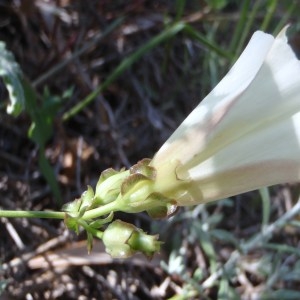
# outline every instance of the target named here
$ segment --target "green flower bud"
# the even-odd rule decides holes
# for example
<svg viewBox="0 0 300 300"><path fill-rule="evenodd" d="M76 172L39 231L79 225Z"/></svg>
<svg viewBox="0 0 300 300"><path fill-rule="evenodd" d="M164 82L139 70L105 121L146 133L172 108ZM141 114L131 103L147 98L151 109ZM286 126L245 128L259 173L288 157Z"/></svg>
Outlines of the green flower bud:
<svg viewBox="0 0 300 300"><path fill-rule="evenodd" d="M108 226L103 235L103 242L106 248L106 252L110 254L113 258L125 258L129 257L138 252L141 252L150 258L154 253L159 251L161 242L157 241L159 235L152 236L147 234L142 230L138 228L131 224L118 220L116 220Z"/></svg>
<svg viewBox="0 0 300 300"><path fill-rule="evenodd" d="M120 171L116 171L116 170L110 168L102 172L100 177L96 186L95 195L94 201L93 204L94 207L100 205L106 204L111 202L115 200L120 192L123 181L129 174L128 170L121 169Z"/></svg>

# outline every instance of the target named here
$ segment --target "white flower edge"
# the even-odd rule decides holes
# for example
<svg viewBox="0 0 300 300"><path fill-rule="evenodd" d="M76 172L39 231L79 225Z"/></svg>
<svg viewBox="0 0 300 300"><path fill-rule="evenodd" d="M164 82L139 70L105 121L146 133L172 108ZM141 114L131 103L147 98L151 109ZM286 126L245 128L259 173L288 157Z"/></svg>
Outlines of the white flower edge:
<svg viewBox="0 0 300 300"><path fill-rule="evenodd" d="M151 164L157 171L157 177L153 189L168 197L175 198L179 205L193 205L228 197L262 187L282 183L300 180L300 64L287 42L286 28L275 38L268 34L259 31L254 33L247 47L229 72L224 78L184 121L160 149L152 160Z"/></svg>

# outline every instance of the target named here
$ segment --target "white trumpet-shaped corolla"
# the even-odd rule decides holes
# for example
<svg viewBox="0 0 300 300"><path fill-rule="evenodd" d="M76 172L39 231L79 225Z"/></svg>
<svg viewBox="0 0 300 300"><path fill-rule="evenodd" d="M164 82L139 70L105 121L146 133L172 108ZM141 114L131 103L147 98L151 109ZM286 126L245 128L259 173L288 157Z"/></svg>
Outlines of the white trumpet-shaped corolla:
<svg viewBox="0 0 300 300"><path fill-rule="evenodd" d="M271 35L259 31L254 33L246 48L229 72L213 90L191 113L165 143L156 154L150 164L156 171L156 178L153 189L167 197L175 199L178 205L194 205L235 195L262 187L280 183L293 182L300 179L300 64L293 51L287 42L285 29L275 38Z"/></svg>

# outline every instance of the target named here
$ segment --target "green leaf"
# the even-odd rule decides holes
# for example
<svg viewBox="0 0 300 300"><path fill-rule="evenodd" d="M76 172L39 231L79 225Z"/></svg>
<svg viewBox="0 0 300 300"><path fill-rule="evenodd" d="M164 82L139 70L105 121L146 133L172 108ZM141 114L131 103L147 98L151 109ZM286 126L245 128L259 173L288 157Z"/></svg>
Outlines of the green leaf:
<svg viewBox="0 0 300 300"><path fill-rule="evenodd" d="M231 232L225 230L219 229L213 229L211 230L210 231L210 235L215 238L221 241L226 242L232 244L238 248L239 242Z"/></svg>
<svg viewBox="0 0 300 300"><path fill-rule="evenodd" d="M54 119L58 112L58 111L62 105L63 101L62 102L63 97L55 96L50 94L47 88L44 91L42 104L40 108L37 104L37 101L35 97L31 95L27 98L26 96L26 108L30 115L32 120L32 123L28 133L29 137L33 140L40 146L44 146L51 137L53 133L53 123Z"/></svg>
<svg viewBox="0 0 300 300"><path fill-rule="evenodd" d="M206 0L207 4L212 8L217 10L221 10L222 9L228 4L228 0Z"/></svg>
<svg viewBox="0 0 300 300"><path fill-rule="evenodd" d="M32 123L28 132L28 136L39 146L39 166L41 171L43 175L46 179L59 205L61 202L61 196L59 186L56 179L56 176L50 164L45 155L45 146L48 141L51 137L53 133L53 122L56 115L62 104L62 97L56 96L51 95L48 89L44 90L42 106L39 106L37 101L35 92L29 82L25 82L24 85L25 89L26 101L26 110L29 114L31 118Z"/></svg>
<svg viewBox="0 0 300 300"><path fill-rule="evenodd" d="M15 116L19 115L24 108L25 104L25 100L23 87L22 82L22 74L21 70L12 53L6 49L6 44L0 41L0 77L2 77L8 91L9 95L10 102L7 107L7 113Z"/></svg>
<svg viewBox="0 0 300 300"><path fill-rule="evenodd" d="M36 115L30 127L28 132L28 136L37 144L40 146L44 146L51 136L52 134L52 123L50 119L41 112L41 114L40 115Z"/></svg>
<svg viewBox="0 0 300 300"><path fill-rule="evenodd" d="M236 293L235 289L231 287L227 278L222 278L222 279L220 282L218 293L218 300L228 300L226 299L236 300L240 299L238 294Z"/></svg>
<svg viewBox="0 0 300 300"><path fill-rule="evenodd" d="M210 266L210 270L212 273L216 271L217 267L217 256L214 247L213 243L212 243L210 234L202 229L200 224L199 223L195 223L192 228L197 236L199 237L200 244L204 252L207 256L209 260Z"/></svg>
<svg viewBox="0 0 300 300"><path fill-rule="evenodd" d="M285 289L281 289L283 290L272 291L264 293L261 297L262 300L269 300L267 299L280 300L284 299L295 300L300 299L300 291Z"/></svg>

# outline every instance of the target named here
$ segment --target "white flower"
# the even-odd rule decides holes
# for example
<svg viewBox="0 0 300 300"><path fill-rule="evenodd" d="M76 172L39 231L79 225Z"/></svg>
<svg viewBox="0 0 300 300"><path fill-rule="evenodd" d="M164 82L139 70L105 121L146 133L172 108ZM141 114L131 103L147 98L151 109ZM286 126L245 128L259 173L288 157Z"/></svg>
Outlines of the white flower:
<svg viewBox="0 0 300 300"><path fill-rule="evenodd" d="M157 153L150 164L157 172L153 190L176 200L178 205L193 205L231 196L266 186L287 182L295 181L300 179L300 64L287 41L285 28L276 38L268 34L259 31L255 32L246 48L230 71L214 89L192 112L166 142Z"/></svg>

